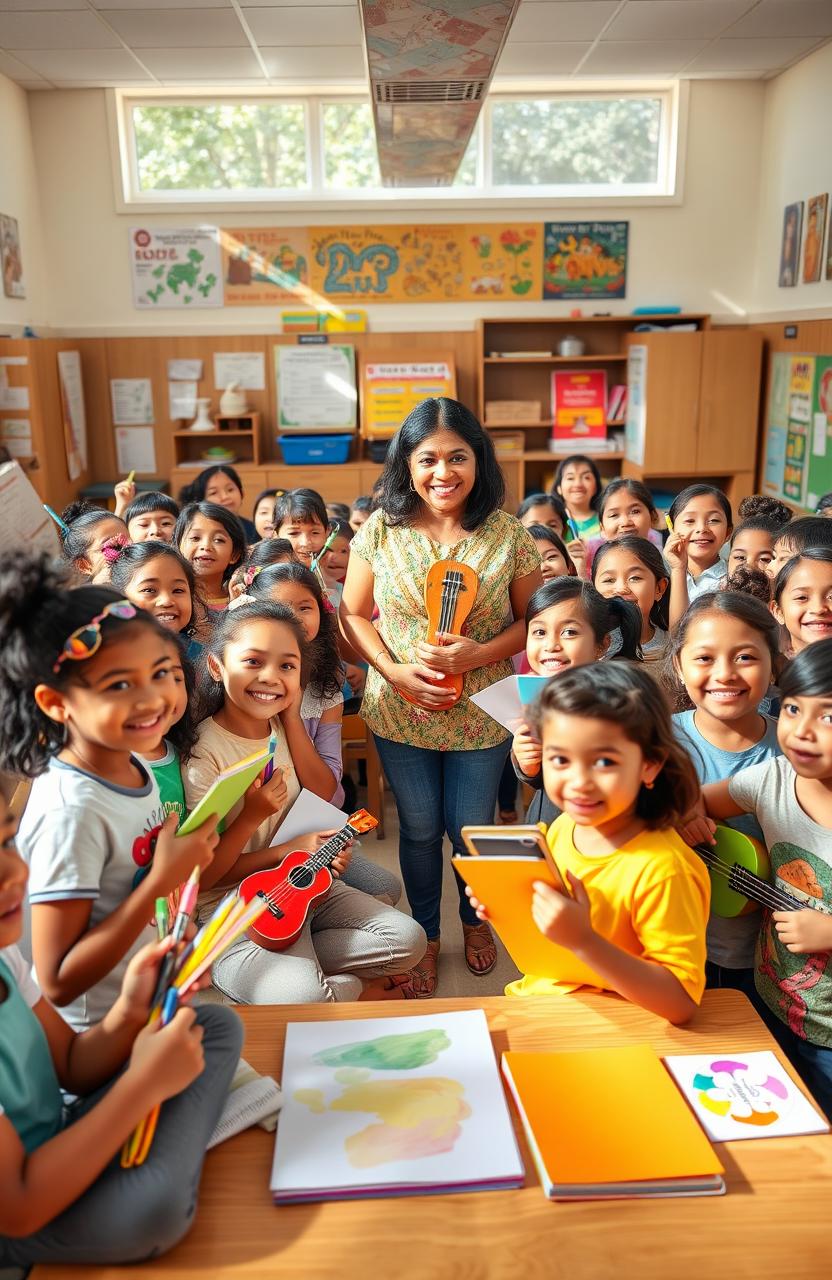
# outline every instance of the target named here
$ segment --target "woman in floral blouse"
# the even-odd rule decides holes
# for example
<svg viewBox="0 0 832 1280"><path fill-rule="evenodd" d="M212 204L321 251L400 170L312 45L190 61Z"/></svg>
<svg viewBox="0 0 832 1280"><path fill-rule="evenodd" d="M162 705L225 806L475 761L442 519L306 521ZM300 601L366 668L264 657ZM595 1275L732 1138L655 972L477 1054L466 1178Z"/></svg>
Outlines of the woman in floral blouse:
<svg viewBox="0 0 832 1280"><path fill-rule="evenodd" d="M361 713L373 733L384 770L396 800L400 826L400 862L407 895L415 919L425 928L429 941L426 957L408 977L409 995L430 996L435 993L439 936L443 837L447 833L455 853L462 852L461 825L492 823L498 783L509 747L508 732L468 700L471 695L512 673L511 657L525 647L524 613L527 601L542 582L537 549L526 530L501 508L505 486L490 438L473 415L459 402L444 398L427 400L413 410L389 445L379 506L354 538L339 614L345 637L370 665ZM427 644L424 585L429 566L440 560L462 561L476 572L480 585L463 635L442 646ZM458 880L466 962L474 974L488 973L496 962L496 949L489 928L478 923ZM463 696L455 703L441 685L444 674L464 674ZM380 614L372 623L374 602Z"/></svg>

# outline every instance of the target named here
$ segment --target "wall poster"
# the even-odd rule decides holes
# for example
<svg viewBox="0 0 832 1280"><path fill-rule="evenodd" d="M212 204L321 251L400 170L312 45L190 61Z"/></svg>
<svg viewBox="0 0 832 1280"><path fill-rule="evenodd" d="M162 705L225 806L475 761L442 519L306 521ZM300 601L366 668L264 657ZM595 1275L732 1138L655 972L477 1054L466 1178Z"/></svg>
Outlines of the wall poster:
<svg viewBox="0 0 832 1280"><path fill-rule="evenodd" d="M198 228L130 228L131 269L134 307L138 309L158 309L218 307L223 306L221 260L217 228L207 226Z"/></svg>
<svg viewBox="0 0 832 1280"><path fill-rule="evenodd" d="M544 244L543 299L605 299L625 297L629 222L588 222L549 222L544 225Z"/></svg>

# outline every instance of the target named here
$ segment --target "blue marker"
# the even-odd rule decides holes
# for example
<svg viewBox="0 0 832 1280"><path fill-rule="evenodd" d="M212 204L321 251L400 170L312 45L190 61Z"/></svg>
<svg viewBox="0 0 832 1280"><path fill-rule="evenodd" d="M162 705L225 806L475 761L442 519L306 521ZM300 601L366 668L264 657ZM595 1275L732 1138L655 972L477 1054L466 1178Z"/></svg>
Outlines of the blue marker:
<svg viewBox="0 0 832 1280"><path fill-rule="evenodd" d="M63 532L69 532L69 527L53 509L48 505L44 503L43 506L45 510L55 523Z"/></svg>

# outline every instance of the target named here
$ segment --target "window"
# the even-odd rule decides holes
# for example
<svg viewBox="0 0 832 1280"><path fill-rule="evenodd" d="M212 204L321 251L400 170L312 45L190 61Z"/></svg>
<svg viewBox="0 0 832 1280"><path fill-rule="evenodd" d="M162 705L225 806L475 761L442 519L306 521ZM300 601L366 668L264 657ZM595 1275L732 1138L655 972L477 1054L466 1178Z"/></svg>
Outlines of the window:
<svg viewBox="0 0 832 1280"><path fill-rule="evenodd" d="M371 104L351 99L322 103L322 145L324 186L330 189L357 191L380 190L382 186L378 163ZM454 181L453 186L474 187L477 179L478 130L475 129Z"/></svg>

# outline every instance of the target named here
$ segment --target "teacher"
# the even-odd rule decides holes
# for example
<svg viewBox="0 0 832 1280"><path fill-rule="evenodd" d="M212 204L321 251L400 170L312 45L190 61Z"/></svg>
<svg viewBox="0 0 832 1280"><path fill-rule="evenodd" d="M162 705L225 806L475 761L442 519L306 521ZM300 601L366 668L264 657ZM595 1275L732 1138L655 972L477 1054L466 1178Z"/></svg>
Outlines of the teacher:
<svg viewBox="0 0 832 1280"><path fill-rule="evenodd" d="M401 872L412 913L429 938L425 959L400 982L415 997L431 997L436 990L443 868L442 843L446 832L455 853L463 853L462 824L492 824L499 780L510 744L507 731L470 701L470 696L512 673L511 657L525 648L524 612L529 598L542 583L538 554L529 533L503 509L504 482L490 438L472 413L455 399L428 399L414 408L391 441L382 478L379 506L354 537L340 608L342 634L370 665L361 713L372 733L399 812ZM475 601L462 635L441 646L428 644L424 586L429 567L441 560L461 561L475 571L479 581ZM498 954L489 927L478 922L457 876L466 964L477 975L493 969ZM465 674L460 701L441 686L445 674Z"/></svg>

